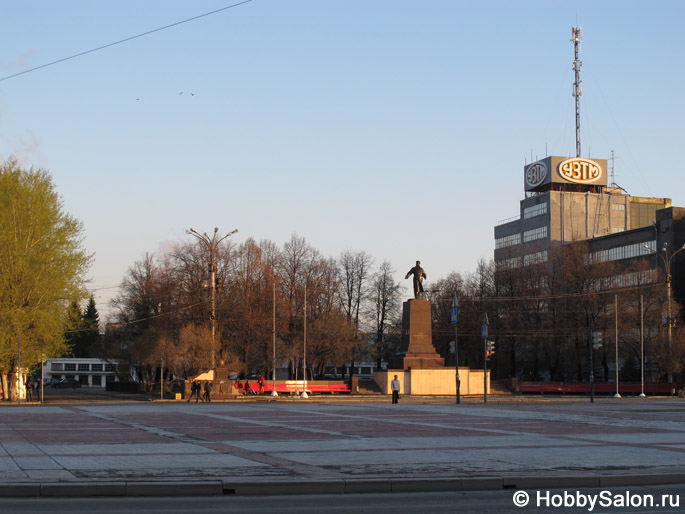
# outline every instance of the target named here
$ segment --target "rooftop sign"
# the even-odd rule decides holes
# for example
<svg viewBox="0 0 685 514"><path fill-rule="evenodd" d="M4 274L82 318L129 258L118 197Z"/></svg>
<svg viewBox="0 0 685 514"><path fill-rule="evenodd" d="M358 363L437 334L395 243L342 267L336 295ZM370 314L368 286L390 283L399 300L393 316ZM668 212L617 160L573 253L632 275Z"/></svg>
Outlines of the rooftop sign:
<svg viewBox="0 0 685 514"><path fill-rule="evenodd" d="M546 191L550 189L552 184L578 184L590 187L607 185L607 163L606 159L573 158L557 156L549 156L524 167L524 187L526 191Z"/></svg>

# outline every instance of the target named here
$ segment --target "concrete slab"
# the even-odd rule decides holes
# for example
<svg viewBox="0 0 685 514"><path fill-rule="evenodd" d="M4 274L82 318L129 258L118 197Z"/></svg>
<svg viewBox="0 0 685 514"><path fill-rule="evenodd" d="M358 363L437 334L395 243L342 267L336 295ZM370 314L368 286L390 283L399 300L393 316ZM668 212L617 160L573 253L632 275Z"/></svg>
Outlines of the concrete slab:
<svg viewBox="0 0 685 514"><path fill-rule="evenodd" d="M40 497L83 497L106 496L124 496L126 493L126 484L122 482L106 482L61 482L51 483L49 482L41 484L40 493Z"/></svg>
<svg viewBox="0 0 685 514"><path fill-rule="evenodd" d="M293 479L284 481L264 480L260 481L224 480L223 485L224 494L233 494L242 496L247 495L290 495L313 494L341 494L345 493L345 482L342 480L298 480Z"/></svg>
<svg viewBox="0 0 685 514"><path fill-rule="evenodd" d="M218 480L214 481L194 481L172 482L127 482L125 486L126 496L211 496L223 494L223 483Z"/></svg>
<svg viewBox="0 0 685 514"><path fill-rule="evenodd" d="M125 482L125 494L276 494L379 491L517 489L541 487L582 487L663 483L685 477L685 415L682 400L652 400L645 402L588 401L487 403L402 403L399 408L388 403L331 400L324 402L244 402L196 405L181 403L76 404L18 409L0 407L0 477L4 484L34 484L40 486L37 494L86 494L85 484L116 484L117 495ZM70 484L78 487L59 489L56 484ZM35 490L21 487L16 494Z"/></svg>

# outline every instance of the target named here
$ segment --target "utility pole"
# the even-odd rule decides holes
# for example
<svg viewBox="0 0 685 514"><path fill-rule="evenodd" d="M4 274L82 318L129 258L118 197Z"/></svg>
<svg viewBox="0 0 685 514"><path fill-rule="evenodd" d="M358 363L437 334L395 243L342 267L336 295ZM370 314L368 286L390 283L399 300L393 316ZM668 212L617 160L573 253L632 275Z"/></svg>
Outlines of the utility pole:
<svg viewBox="0 0 685 514"><path fill-rule="evenodd" d="M217 234L219 229L215 227L212 237L210 238L207 233L201 234L192 227L186 232L197 239L209 250L210 256L210 263L209 267L210 275L210 281L209 285L210 289L211 307L210 317L211 329L211 369L214 370L216 363L216 347L215 343L216 325L216 251L220 243L228 237L238 232L238 228L218 239Z"/></svg>

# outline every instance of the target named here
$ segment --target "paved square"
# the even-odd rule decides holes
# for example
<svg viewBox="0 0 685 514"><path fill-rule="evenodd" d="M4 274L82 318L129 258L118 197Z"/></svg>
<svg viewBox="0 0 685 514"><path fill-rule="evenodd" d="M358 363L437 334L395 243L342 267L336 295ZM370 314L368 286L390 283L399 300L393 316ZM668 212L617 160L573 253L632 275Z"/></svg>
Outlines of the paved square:
<svg viewBox="0 0 685 514"><path fill-rule="evenodd" d="M39 406L0 406L0 477L7 483L45 480L190 479L209 477L252 479L285 478L318 479L368 476L376 478L473 476L558 473L685 472L685 401L669 400L602 399L593 404L585 401L546 402L476 403L368 403L339 400L327 402L287 401L196 404L177 402L92 403Z"/></svg>

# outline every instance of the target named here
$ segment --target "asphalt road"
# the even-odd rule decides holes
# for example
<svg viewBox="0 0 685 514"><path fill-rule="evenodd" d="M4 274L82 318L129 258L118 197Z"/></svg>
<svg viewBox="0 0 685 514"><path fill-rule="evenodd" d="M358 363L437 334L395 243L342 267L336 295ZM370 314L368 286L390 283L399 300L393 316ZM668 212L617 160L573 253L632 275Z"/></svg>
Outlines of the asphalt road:
<svg viewBox="0 0 685 514"><path fill-rule="evenodd" d="M148 514L165 514L199 512L204 514L227 513L273 514L277 513L318 514L323 512L334 514L416 514L449 513L472 514L579 513L682 513L685 509L685 485L661 485L663 486L597 489L541 490L541 505L537 506L537 491L526 491L532 501L526 506L520 507L515 505L513 496L521 491L492 491L421 493L404 493L247 497L220 496L216 497L68 498L0 499L0 511L14 514L33 513L99 513L144 512ZM621 507L627 497L634 506ZM545 506L546 497L552 505ZM666 506L661 506L662 499L666 501Z"/></svg>

